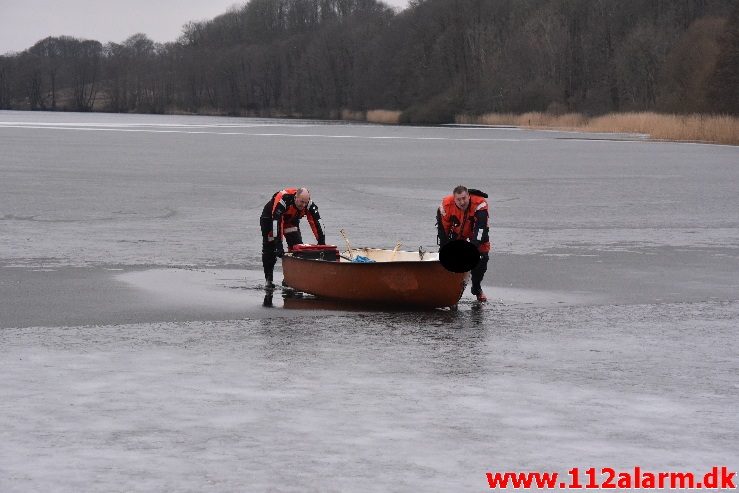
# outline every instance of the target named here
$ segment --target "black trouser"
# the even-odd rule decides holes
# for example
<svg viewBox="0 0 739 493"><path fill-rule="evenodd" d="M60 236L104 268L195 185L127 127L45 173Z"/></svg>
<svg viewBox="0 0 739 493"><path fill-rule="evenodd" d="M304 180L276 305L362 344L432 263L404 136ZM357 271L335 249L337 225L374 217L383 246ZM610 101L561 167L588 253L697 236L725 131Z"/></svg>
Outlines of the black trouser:
<svg viewBox="0 0 739 493"><path fill-rule="evenodd" d="M476 295L482 292L481 283L486 272L489 259L489 253L484 253L480 255L480 260L473 270L471 272L471 279L472 285L471 290L472 294Z"/></svg>
<svg viewBox="0 0 739 493"><path fill-rule="evenodd" d="M263 240L262 249L262 262L266 281L273 282L273 272L277 259L275 249L276 241L280 240L273 237L271 212L272 206L271 202L266 204L260 217L260 226ZM296 244L302 243L302 236L297 221L295 224L288 225L288 227L298 227L296 231L284 234L289 249Z"/></svg>

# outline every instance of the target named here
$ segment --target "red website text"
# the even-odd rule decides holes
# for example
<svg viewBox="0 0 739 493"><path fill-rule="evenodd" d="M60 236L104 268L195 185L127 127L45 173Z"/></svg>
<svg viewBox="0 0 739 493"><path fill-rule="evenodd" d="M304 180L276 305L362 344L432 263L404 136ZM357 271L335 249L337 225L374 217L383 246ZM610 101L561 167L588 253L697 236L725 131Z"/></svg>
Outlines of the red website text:
<svg viewBox="0 0 739 493"><path fill-rule="evenodd" d="M725 466L713 466L710 471L702 474L690 472L660 472L644 471L638 465L631 470L620 471L607 467L597 469L593 467L583 470L577 467L571 468L565 476L555 472L486 472L486 478L491 489L528 489L532 488L547 489L618 489L626 488L635 489L736 489L735 480L736 472L731 471Z"/></svg>

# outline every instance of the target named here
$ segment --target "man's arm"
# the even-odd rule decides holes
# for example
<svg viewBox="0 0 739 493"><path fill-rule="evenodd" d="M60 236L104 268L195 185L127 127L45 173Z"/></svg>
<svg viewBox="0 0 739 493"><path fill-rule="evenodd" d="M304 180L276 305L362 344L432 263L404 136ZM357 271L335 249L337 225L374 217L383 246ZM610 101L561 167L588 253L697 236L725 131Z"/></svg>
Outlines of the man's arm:
<svg viewBox="0 0 739 493"><path fill-rule="evenodd" d="M437 223L436 221L437 227L437 239L438 243L442 248L449 240L449 236L444 227L444 223L441 212L441 208L437 208Z"/></svg>
<svg viewBox="0 0 739 493"><path fill-rule="evenodd" d="M272 215L274 240L275 244L275 250L278 257L281 257L284 252L284 247L282 243L282 229L283 223L282 218L287 209L287 205L282 194L278 194L275 198L275 204Z"/></svg>
<svg viewBox="0 0 739 493"><path fill-rule="evenodd" d="M489 228L488 224L489 220L489 213L486 205L484 208L478 209L475 213L475 226L471 240L472 243L479 248L483 244L489 241Z"/></svg>
<svg viewBox="0 0 739 493"><path fill-rule="evenodd" d="M319 245L325 245L325 234L323 230L322 224L320 220L320 214L318 211L317 205L311 201L308 206L306 214L310 225L314 235Z"/></svg>

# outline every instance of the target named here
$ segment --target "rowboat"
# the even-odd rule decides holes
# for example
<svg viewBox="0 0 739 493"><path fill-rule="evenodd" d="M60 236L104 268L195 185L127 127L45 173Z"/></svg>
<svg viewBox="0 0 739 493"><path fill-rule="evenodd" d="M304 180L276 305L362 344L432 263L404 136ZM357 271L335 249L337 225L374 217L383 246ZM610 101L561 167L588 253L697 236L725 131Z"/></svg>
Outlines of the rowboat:
<svg viewBox="0 0 739 493"><path fill-rule="evenodd" d="M282 259L283 277L287 286L297 291L312 294L319 298L359 304L382 305L391 307L426 308L452 307L457 304L465 288L465 273L450 272L442 266L437 253L369 248L354 248L351 257L342 254L337 261L301 257L298 252L286 253ZM365 258L365 262L355 262L359 258Z"/></svg>

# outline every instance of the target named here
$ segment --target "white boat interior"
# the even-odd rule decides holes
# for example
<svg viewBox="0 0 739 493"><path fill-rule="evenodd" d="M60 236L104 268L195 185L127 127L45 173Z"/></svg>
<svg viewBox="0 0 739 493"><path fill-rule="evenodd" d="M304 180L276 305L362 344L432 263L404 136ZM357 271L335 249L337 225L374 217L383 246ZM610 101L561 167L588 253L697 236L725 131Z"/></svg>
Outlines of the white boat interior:
<svg viewBox="0 0 739 493"><path fill-rule="evenodd" d="M415 262L438 261L440 256L435 252L428 252L420 248L416 251L408 251L396 249L388 249L368 248L354 248L341 252L341 262L351 262L358 256L365 257L376 262L406 262L413 261Z"/></svg>

